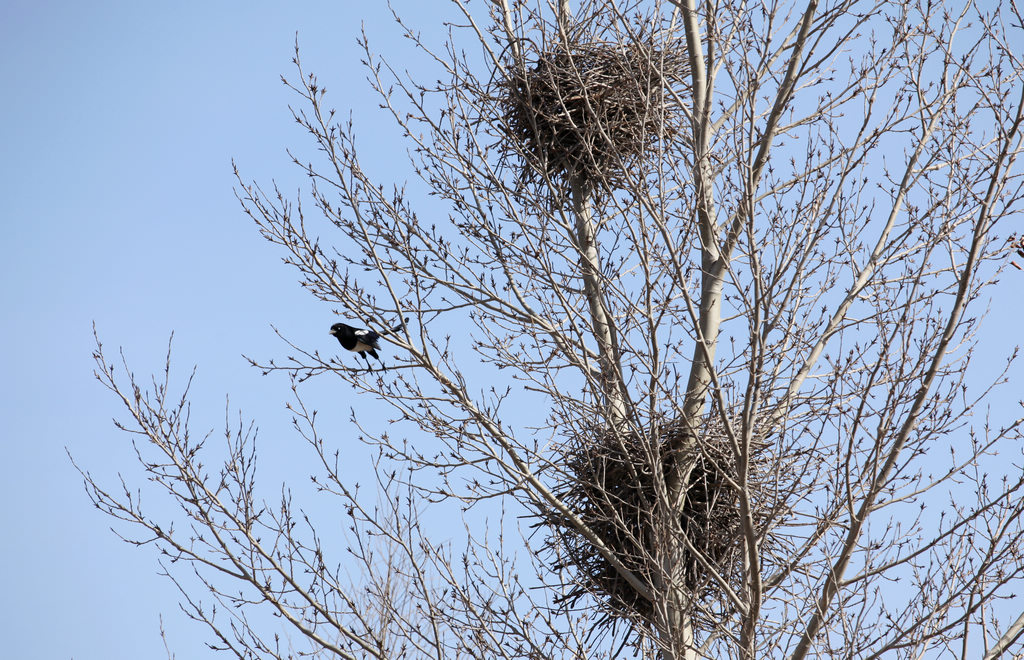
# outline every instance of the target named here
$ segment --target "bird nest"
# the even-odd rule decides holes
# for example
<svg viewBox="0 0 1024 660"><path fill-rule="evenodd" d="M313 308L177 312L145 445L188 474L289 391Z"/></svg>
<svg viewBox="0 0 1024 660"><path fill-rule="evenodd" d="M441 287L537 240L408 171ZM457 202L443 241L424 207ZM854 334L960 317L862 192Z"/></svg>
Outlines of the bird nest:
<svg viewBox="0 0 1024 660"><path fill-rule="evenodd" d="M734 589L742 584L743 546L735 454L723 433L705 433L691 449L676 450L680 427L669 425L649 436L614 434L610 430L598 431L596 437L571 443L563 480L556 492L560 499L595 533L629 571L657 594L654 568L660 565L658 546L667 530L687 538L682 573L693 604L721 602L723 578ZM558 568L569 568L573 577L562 600L571 605L588 593L602 601L608 614L606 621L622 617L653 624L653 607L592 544L566 520L555 515L546 521L551 532L546 545L558 559ZM748 487L753 505L755 526L764 527L768 518L767 504L759 497L766 470L766 446L761 444L754 450L748 472ZM670 514L664 493L666 475L681 460L689 476L683 505ZM702 624L701 608L694 608L693 619L696 629L713 624L709 619Z"/></svg>
<svg viewBox="0 0 1024 660"><path fill-rule="evenodd" d="M661 49L644 43L630 44L595 42L562 45L539 52L531 69L511 63L506 69L510 74L502 86L507 153L518 156L524 181L551 181L566 183L575 180L590 186L617 187L623 180L625 171L633 170L646 151L660 141L674 138L679 132L679 109L671 100L670 88L684 81L688 65L682 48Z"/></svg>

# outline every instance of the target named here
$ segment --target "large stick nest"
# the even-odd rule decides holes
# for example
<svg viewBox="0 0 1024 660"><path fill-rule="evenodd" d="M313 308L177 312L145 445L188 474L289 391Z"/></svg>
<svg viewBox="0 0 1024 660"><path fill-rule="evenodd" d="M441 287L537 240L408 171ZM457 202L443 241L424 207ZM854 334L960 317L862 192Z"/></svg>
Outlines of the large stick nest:
<svg viewBox="0 0 1024 660"><path fill-rule="evenodd" d="M670 140L679 135L679 107L669 90L684 84L689 63L682 48L663 49L644 43L576 43L540 50L531 69L511 62L506 69L510 77L502 84L507 154L518 156L524 181L539 182L548 179L564 184L574 179L593 187L615 188L623 181L625 171L633 169L646 152L660 141Z"/></svg>
<svg viewBox="0 0 1024 660"><path fill-rule="evenodd" d="M664 549L664 533L683 535L690 545L683 558L682 575L694 603L693 620L697 630L714 624L698 605L722 602L722 581L737 590L742 587L743 547L735 453L724 433L706 430L691 443L678 443L681 427L671 424L648 435L614 433L607 429L569 443L565 475L556 493L611 550L621 563L657 594L654 568L660 564L659 546ZM546 520L551 533L546 542L561 568L569 568L573 577L562 600L572 605L588 593L604 603L609 622L620 616L653 624L653 607L585 537L557 515ZM769 519L771 505L763 495L767 481L766 444L754 446L749 464L747 490L751 497L755 526L763 530ZM664 496L666 476L678 461L689 474L685 497L680 508L670 513Z"/></svg>

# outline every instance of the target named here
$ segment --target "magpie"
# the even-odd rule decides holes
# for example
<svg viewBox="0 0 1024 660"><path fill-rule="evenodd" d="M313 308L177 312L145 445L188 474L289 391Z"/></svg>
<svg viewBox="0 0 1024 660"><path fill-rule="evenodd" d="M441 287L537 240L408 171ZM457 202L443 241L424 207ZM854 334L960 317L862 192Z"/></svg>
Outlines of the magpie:
<svg viewBox="0 0 1024 660"><path fill-rule="evenodd" d="M400 331L405 327L406 319L390 330L380 333L365 329L355 328L344 323L336 323L332 325L329 333L337 338L343 348L361 355L368 365L372 370L367 354L380 361L380 357L376 351L380 348L378 341L381 336Z"/></svg>

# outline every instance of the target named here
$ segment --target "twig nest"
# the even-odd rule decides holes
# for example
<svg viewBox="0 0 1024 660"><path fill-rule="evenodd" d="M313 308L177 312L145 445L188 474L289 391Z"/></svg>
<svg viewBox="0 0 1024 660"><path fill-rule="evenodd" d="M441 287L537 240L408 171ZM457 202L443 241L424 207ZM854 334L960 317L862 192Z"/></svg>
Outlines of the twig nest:
<svg viewBox="0 0 1024 660"><path fill-rule="evenodd" d="M520 158L524 180L537 182L547 178L564 183L574 178L592 186L615 187L650 147L662 140L670 140L679 134L677 107L667 90L685 82L688 61L682 48L665 50L643 43L630 44L594 42L562 45L539 52L531 69L511 62L506 69L511 77L504 85L505 125L508 152Z"/></svg>
<svg viewBox="0 0 1024 660"><path fill-rule="evenodd" d="M680 427L671 425L654 431L650 436L614 434L609 430L597 430L594 437L571 442L564 477L557 494L602 540L624 566L657 593L655 567L660 565L659 549L664 549L664 533L681 534L688 540L689 548L683 555L682 574L696 604L720 600L722 589L719 577L735 588L742 584L743 546L735 454L724 434L707 432L676 455L669 453ZM587 593L605 601L610 619L637 614L649 624L654 613L650 603L636 591L598 550L563 519L548 519L550 533L547 543L561 569L569 568L573 578L563 599L571 605ZM758 447L749 466L748 489L752 496L755 524L762 528L770 517L760 497L766 465L764 445ZM677 461L689 475L682 507L669 513L665 493L666 474ZM701 628L701 615L694 611L694 626Z"/></svg>

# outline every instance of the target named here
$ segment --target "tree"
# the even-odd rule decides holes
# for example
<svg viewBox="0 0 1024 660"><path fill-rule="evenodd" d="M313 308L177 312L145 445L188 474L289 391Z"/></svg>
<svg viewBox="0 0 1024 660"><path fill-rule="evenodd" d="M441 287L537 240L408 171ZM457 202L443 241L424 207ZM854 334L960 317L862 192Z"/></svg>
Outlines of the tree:
<svg viewBox="0 0 1024 660"><path fill-rule="evenodd" d="M1024 63L1012 47L1024 19L1016 3L808 1L807 5L583 0L579 6L453 0L466 19L438 49L395 18L440 76L420 83L363 44L372 87L405 138L423 200L396 182L384 183L361 166L352 122L338 122L319 82L296 59L291 86L304 102L294 115L319 149L316 162L297 158L317 213L239 177L240 203L268 240L281 247L307 289L337 315L380 330L408 316L404 331L388 336L389 366L375 370L290 343L296 357L252 364L293 378L295 425L318 459L314 481L348 516L347 556L322 522L296 513L287 494L275 508L255 496L255 451L244 426L228 432L228 456L213 474L203 468L204 443L187 432L187 399L164 383L148 391L97 350L98 377L121 400L147 476L181 507L187 529L147 517L128 488L111 492L84 473L93 502L200 577L208 600L183 585L184 607L238 657L291 657L295 648L269 639L247 613L267 608L308 639L312 655L351 657L617 657L624 653L660 658L995 657L1019 645L1024 616L1009 624L1001 602L1023 584L1021 417L982 407L1007 372L983 387L968 374L987 289L1007 251L997 226L1022 208L1021 178L1013 168L1023 145ZM302 400L300 382L328 376L393 408L392 421L357 419L363 440L377 450L375 494L362 495L339 475L337 446L325 439ZM463 506L493 517L486 531L470 525L459 542L434 543L420 519L425 507ZM424 217L427 200L446 215Z"/></svg>

